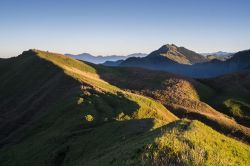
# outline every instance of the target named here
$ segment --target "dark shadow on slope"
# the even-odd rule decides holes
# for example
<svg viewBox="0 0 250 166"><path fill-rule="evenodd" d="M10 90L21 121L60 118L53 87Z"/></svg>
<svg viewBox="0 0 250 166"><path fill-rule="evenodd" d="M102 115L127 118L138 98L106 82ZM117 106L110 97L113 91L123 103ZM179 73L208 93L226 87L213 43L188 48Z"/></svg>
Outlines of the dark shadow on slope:
<svg viewBox="0 0 250 166"><path fill-rule="evenodd" d="M250 116L250 85L250 70L245 70L243 71L234 73L211 79L206 79L198 80L202 83L213 89L214 89L215 94L209 97L210 98L205 99L205 101L218 110L234 118L237 122L246 126L250 127L250 120L249 122Z"/></svg>
<svg viewBox="0 0 250 166"><path fill-rule="evenodd" d="M0 163L7 165L18 160L18 163L22 165L32 165L34 162L37 165L44 165L59 166L69 161L68 158L70 158L71 163L75 158L79 160L81 157L78 155L90 156L96 156L103 155L107 153L106 149L115 144L125 143L127 139L135 138L152 129L154 123L154 119L138 119L128 120L139 108L139 104L127 99L122 93L114 94L102 91L88 84L82 83L81 90L77 97L73 96L75 104L60 108L60 106L56 109L50 108L50 111L35 122L30 127L23 129L24 132L29 134L16 144L12 142L12 146L5 146L3 151L8 151L10 153L1 153ZM69 100L61 101L61 105ZM17 156L23 154L21 159ZM91 115L91 119L85 117ZM79 152L79 147L83 152ZM96 149L100 149L97 152Z"/></svg>
<svg viewBox="0 0 250 166"><path fill-rule="evenodd" d="M223 123L219 122L221 121L218 117L222 115L216 112L207 105L201 102L197 101L192 101L187 94L192 93L186 89L189 88L194 89L201 99L201 101L206 101L205 98L210 98L214 95L214 91L208 87L192 79L188 78L165 72L153 71L143 69L133 68L111 67L106 67L99 65L100 66L93 65L96 69L101 78L106 81L115 86L148 96L159 101L169 109L173 113L180 117L187 117L191 119L196 119L210 126L214 129L220 132L250 143L250 132L248 128L239 125L234 123L229 117L224 116L228 122ZM176 103L183 106L181 109L186 106L186 111L179 112L179 109L176 109L171 105ZM176 87L177 83L185 81L191 86ZM204 114L202 114L205 112L214 116L214 118L208 117ZM192 113L191 109L196 109L196 111ZM176 88L176 91L172 89ZM167 79L167 83L165 82Z"/></svg>
<svg viewBox="0 0 250 166"><path fill-rule="evenodd" d="M153 124L154 119L141 119L138 120L113 121L109 123L105 123L101 125L91 128L91 131L85 132L80 132L68 136L67 141L62 148L60 147L51 153L48 162L47 160L47 165L53 166L66 165L70 165L73 163L83 163L87 165L121 165L125 164L128 160L130 164L137 165L141 165L143 161L142 162L141 156L144 150L146 145L154 142L156 138L163 134L163 129L169 130L177 126L173 124L168 128L168 126L149 131ZM171 160L171 164L181 162L176 159L178 157L173 155ZM59 161L59 160L66 153L64 160ZM148 161L151 165L153 161Z"/></svg>
<svg viewBox="0 0 250 166"><path fill-rule="evenodd" d="M146 57L142 58L129 58L121 63L120 66L129 67L138 67L146 69L170 72L183 75L194 78L210 78L234 72L243 70L249 68L250 64L250 57L249 59L250 50L247 50L235 53L232 58L228 59L225 61L221 61L216 59L206 62L205 57L201 63L197 63L190 65L186 64L185 60L178 63L179 59L177 53L172 59L161 55L168 52L168 50L163 50L159 49L159 50L153 52ZM181 51L187 56L188 55L186 51ZM193 54L190 58L195 56Z"/></svg>
<svg viewBox="0 0 250 166"><path fill-rule="evenodd" d="M30 50L25 52L17 57L4 60L1 65L0 76L0 119L0 145L11 144L19 141L23 136L23 130L33 125L52 108L54 108L60 104L66 98L72 98L72 96L76 95L80 88L80 83L65 74L62 69L59 68L50 62L44 60L35 55L36 53Z"/></svg>
<svg viewBox="0 0 250 166"><path fill-rule="evenodd" d="M4 67L5 71L0 77L1 81L0 88L1 93L0 96L1 101L0 103L1 109L0 116L2 120L0 130L1 135L0 139L1 145L17 142L23 137L23 130L31 126L35 125L38 120L46 115L51 114L56 110L63 109L60 107L68 107L69 102L73 102L78 106L72 108L84 110L81 114L81 123L88 125L95 125L115 120L115 118L125 119L132 116L133 113L139 109L139 105L136 103L128 99L121 93L114 94L106 92L102 92L100 89L96 89L92 86L85 83L81 83L69 76L65 74L63 70L50 62L40 58L32 51L28 51L15 58L7 59ZM81 125L85 128L84 124Z"/></svg>
<svg viewBox="0 0 250 166"><path fill-rule="evenodd" d="M135 102L130 100L126 97L122 93L118 92L115 94L108 92L102 91L101 89L97 89L91 85L84 83L82 83L81 90L82 92L79 99L83 101L82 104L80 102L79 104L81 107L82 112L83 120L86 124L85 128L87 125L93 126L100 125L100 124L112 121L121 120L127 120L131 118L135 112L139 110L140 106Z"/></svg>
<svg viewBox="0 0 250 166"><path fill-rule="evenodd" d="M187 118L193 120L198 120L208 125L214 129L230 137L236 138L237 140L242 141L247 144L250 144L250 138L249 134L245 133L244 130L237 129L227 125L228 124L221 124L224 122L220 121L214 120L210 118L205 115L200 114L197 112L189 112L186 110L181 108L175 109L177 108L171 108L171 106L169 106L170 110L174 110L176 115L181 118Z"/></svg>
<svg viewBox="0 0 250 166"><path fill-rule="evenodd" d="M152 123L152 119L143 119L139 120L118 121L107 123L95 128L90 132L83 134L71 136L69 139L70 144L65 144L65 147L68 147L69 151L65 148L59 149L57 151L60 158L63 149L67 154L65 160L60 164L66 165L82 165L80 164L89 165L203 165L204 160L207 160L206 156L209 148L203 147L206 152L200 153L199 144L183 137L184 133L196 128L202 130L200 131L207 129L202 127L202 124L194 127L192 121L182 120L173 122L154 130L148 131L140 127L142 123ZM175 146L173 145L162 149L154 143L158 139L166 133L172 133L173 138L164 138L169 139L170 143L175 142L177 139L183 143L182 152L175 151ZM202 141L206 141L206 137L210 138L218 135L212 135L209 130L206 136L202 134L197 130L195 134L201 134L202 136ZM221 143L219 137L212 142L207 142L207 145L216 148L216 143ZM191 150L198 154L201 160L194 159L191 153L184 150ZM183 155L187 157L185 162L185 158L182 158ZM223 146L228 146L226 142ZM161 155L155 155L153 154L160 154ZM58 166L59 164L53 163Z"/></svg>
<svg viewBox="0 0 250 166"><path fill-rule="evenodd" d="M123 94L119 92L115 94L102 91L90 85L79 82L64 73L64 71L50 62L40 58L31 51L28 51L16 58L5 60L7 65L3 67L4 71L0 78L2 81L0 85L1 94L0 97L2 99L0 103L1 109L0 115L3 120L0 127L1 139L0 141L2 150L1 152L0 163L17 162L22 165L27 165L35 163L43 165L46 160L46 165L61 165L70 151L67 144L72 142L71 138L78 136L83 137L87 134L104 125L121 124L122 132L114 130L110 133L108 128L101 132L109 132L109 138L113 134L122 139L149 131L153 126L153 119L135 120L129 120L140 107L137 103L128 99ZM103 142L103 136L100 136L99 140L92 140ZM85 143L93 139L89 136ZM23 156L20 161L19 155ZM38 158L32 159L35 155ZM40 156L43 156L42 161Z"/></svg>
<svg viewBox="0 0 250 166"><path fill-rule="evenodd" d="M63 139L63 144L54 148L54 150L48 155L47 165L55 166L59 166L66 162L67 163L66 158L74 159L78 160L84 157L86 160L92 156L100 156L108 153L107 149L114 144L121 143L127 139L133 137L135 137L149 131L154 126L154 119L131 119L136 111L140 108L138 104L128 99L122 93L115 94L104 92L99 89L96 89L90 85L83 83L81 87L82 92L79 97L78 103L79 107L76 111L78 112L78 123L73 124L71 123L67 123L67 118L73 118L66 115L64 123L68 124L67 128L71 126L69 131L65 130L66 135L59 139ZM82 146L80 154L76 149ZM58 140L54 142L49 142L52 144L58 144Z"/></svg>

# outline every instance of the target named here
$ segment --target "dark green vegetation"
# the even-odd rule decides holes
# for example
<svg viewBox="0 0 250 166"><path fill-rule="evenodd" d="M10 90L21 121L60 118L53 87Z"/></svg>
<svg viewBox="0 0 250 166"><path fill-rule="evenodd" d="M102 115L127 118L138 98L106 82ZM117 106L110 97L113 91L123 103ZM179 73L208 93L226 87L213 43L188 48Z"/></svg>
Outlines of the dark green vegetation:
<svg viewBox="0 0 250 166"><path fill-rule="evenodd" d="M250 69L232 74L226 75L218 78L206 80L202 80L202 82L206 84L212 88L215 89L215 93L210 99L206 100L207 102L218 110L230 116L231 116L240 123L250 127Z"/></svg>
<svg viewBox="0 0 250 166"><path fill-rule="evenodd" d="M115 72L110 73L106 71L107 72L100 72L101 77L111 83L124 89L130 90L135 93L140 94L156 99L169 109L171 112L180 117L183 118L187 117L191 119L197 119L219 131L227 135L235 137L246 142L250 142L250 130L248 127L239 124L234 120L230 117L218 111L211 107L208 103L219 100L214 100L214 96L218 96L219 91L208 86L196 80L176 75L170 73L153 71L140 69L124 68L114 68Z"/></svg>
<svg viewBox="0 0 250 166"><path fill-rule="evenodd" d="M248 145L219 133L211 128L196 120L179 119L166 108L169 108L181 118L182 113L174 111L183 108L191 111L202 112L201 108L206 108L203 115L220 115L221 121L225 123L230 119L199 100L207 99L214 94L213 90L196 81L169 74L167 78L163 73L157 73L142 70L124 69L111 68L89 64L58 54L34 50L30 50L15 58L0 61L0 135L0 165L49 165L53 166L74 165L207 165L247 165L250 161L250 149ZM246 136L245 132L248 128L241 126L240 133ZM175 105L179 109L172 109ZM157 89L160 84L161 89Z"/></svg>

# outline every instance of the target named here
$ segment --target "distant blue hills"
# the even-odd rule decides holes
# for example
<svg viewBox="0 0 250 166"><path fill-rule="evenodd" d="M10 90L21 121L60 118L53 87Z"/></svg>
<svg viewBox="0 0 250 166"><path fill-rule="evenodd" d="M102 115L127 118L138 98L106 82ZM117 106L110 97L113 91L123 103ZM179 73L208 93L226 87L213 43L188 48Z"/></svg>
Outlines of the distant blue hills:
<svg viewBox="0 0 250 166"><path fill-rule="evenodd" d="M207 78L214 77L250 68L250 50L241 51L236 53L232 53L226 52L221 51L212 53L197 53L184 47L179 47L173 44L167 44L154 51L149 54L141 53L136 53L125 56L118 55L102 56L94 56L88 53L78 54L80 55L64 54L76 59L85 61L90 62L96 64L102 64L107 66L130 67L136 67L170 72L194 78Z"/></svg>
<svg viewBox="0 0 250 166"><path fill-rule="evenodd" d="M130 54L125 56L117 55L101 56L103 55L95 56L88 53L83 53L81 54L76 55L70 54L64 54L71 57L75 59L81 60L89 62L96 64L100 64L105 62L107 61L111 61L111 62L115 61L124 60L131 57L144 57L148 55L144 53L136 53Z"/></svg>
<svg viewBox="0 0 250 166"><path fill-rule="evenodd" d="M224 59L217 58L211 59L206 56L197 53L193 51L187 49L183 47L178 47L173 44L167 44L158 49L159 50L154 51L145 57L132 57L125 60L119 62L118 66L127 67L137 67L150 69L155 70L166 71L195 78L205 78L214 77L250 68L250 50L241 51L236 53L230 53L225 53L219 52L220 56L229 56Z"/></svg>

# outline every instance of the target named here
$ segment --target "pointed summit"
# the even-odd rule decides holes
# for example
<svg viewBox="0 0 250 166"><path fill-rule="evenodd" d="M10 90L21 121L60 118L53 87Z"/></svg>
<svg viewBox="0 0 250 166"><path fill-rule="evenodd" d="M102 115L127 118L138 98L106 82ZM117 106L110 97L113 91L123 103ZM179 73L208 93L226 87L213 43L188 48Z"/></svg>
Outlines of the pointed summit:
<svg viewBox="0 0 250 166"><path fill-rule="evenodd" d="M177 46L173 44L168 44L164 45L157 50L159 51L163 51L161 52L172 50L177 50Z"/></svg>
<svg viewBox="0 0 250 166"><path fill-rule="evenodd" d="M166 44L159 48L158 50L154 51L150 54L147 56L152 57L163 56L172 61L176 62L180 64L192 64L206 62L207 60L205 57L193 51L187 49L183 47L179 47L174 44Z"/></svg>

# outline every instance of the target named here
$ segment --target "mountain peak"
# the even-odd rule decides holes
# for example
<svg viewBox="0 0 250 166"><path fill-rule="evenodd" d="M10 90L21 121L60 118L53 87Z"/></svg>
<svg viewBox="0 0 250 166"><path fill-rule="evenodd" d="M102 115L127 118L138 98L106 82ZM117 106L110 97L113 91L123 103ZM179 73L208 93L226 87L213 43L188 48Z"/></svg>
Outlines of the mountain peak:
<svg viewBox="0 0 250 166"><path fill-rule="evenodd" d="M205 62L206 60L207 59L203 56L193 51L187 49L183 47L179 47L174 44L167 44L165 45L164 45L157 50L152 52L153 53L149 54L149 57L156 57L161 56L165 57L165 58L178 63L183 64L191 64Z"/></svg>
<svg viewBox="0 0 250 166"><path fill-rule="evenodd" d="M167 52L165 51L173 50L177 50L177 46L173 44L166 44L164 45L158 49L158 51Z"/></svg>

